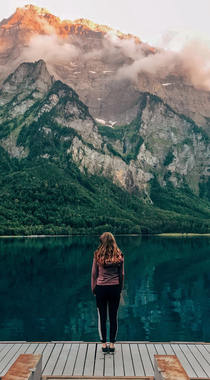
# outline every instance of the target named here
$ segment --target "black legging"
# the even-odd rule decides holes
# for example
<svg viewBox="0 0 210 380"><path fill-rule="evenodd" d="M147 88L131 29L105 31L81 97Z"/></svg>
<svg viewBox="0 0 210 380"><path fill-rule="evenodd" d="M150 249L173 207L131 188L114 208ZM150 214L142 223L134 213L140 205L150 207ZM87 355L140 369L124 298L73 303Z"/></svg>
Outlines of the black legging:
<svg viewBox="0 0 210 380"><path fill-rule="evenodd" d="M107 309L107 303L109 307L110 332L110 342L113 343L115 342L117 331L117 313L119 305L120 297L120 285L106 285L102 286L97 284L95 293L96 297L97 306L99 314L99 333L102 343L106 343L106 331Z"/></svg>

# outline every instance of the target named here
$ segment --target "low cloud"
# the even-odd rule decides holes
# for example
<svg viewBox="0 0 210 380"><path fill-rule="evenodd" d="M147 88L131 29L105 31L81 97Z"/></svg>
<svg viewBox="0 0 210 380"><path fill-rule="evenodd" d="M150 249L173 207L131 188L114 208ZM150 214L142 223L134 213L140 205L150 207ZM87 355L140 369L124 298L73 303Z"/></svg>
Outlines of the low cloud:
<svg viewBox="0 0 210 380"><path fill-rule="evenodd" d="M163 78L168 75L172 74L177 75L183 75L187 77L195 87L210 90L210 48L208 39L200 38L193 38L196 36L190 36L175 30L166 32L161 38L159 45L154 50L147 43L136 43L135 39L120 39L114 32L110 32L105 35L99 48L95 48L85 53L84 48L79 38L71 37L64 38L58 37L53 27L44 18L37 18L45 35L37 35L31 38L27 46L22 50L21 61L35 61L42 59L46 61L52 69L54 63L64 62L68 65L72 61L79 59L81 63L91 60L101 60L109 58L110 63L120 55L119 63L126 62L118 71L116 75L116 79L128 78L137 82L139 74L143 72Z"/></svg>
<svg viewBox="0 0 210 380"><path fill-rule="evenodd" d="M45 19L39 19L39 22L46 35L38 35L31 37L27 47L24 48L21 54L21 61L35 61L39 59L43 59L48 63L59 61L68 63L71 60L77 59L80 55L81 62L92 60L98 60L109 57L115 58L119 52L132 59L136 59L143 56L143 50L147 44L141 44L142 51L140 51L136 44L134 39L128 40L122 40L117 37L107 33L102 40L102 43L99 49L95 48L85 53L80 39L73 37L62 38L57 35L53 27L52 28Z"/></svg>
<svg viewBox="0 0 210 380"><path fill-rule="evenodd" d="M182 71L191 81L194 86L198 88L204 88L210 91L210 51L209 47L205 44L197 41L193 41L187 45L181 50L179 54L179 58L181 62L181 67Z"/></svg>
<svg viewBox="0 0 210 380"><path fill-rule="evenodd" d="M112 32L108 32L104 37L108 44L115 48L115 49L120 48L126 56L127 56L135 60L136 60L143 56L142 54L145 46L147 44L142 43L141 45L137 44L134 38L128 39L122 39L118 38L116 34Z"/></svg>
<svg viewBox="0 0 210 380"><path fill-rule="evenodd" d="M146 57L142 57L135 61L130 65L125 65L121 68L119 70L117 74L117 79L125 78L129 78L135 81L138 81L138 75L143 72L164 78L166 76L171 74L176 75L183 75L187 77L195 87L210 90L210 50L207 44L197 41L190 41L180 51L160 50L155 53L157 54L152 54Z"/></svg>
<svg viewBox="0 0 210 380"><path fill-rule="evenodd" d="M112 30L104 35L102 42L102 47L99 49L94 49L84 54L84 60L98 59L109 56L113 56L113 59L115 59L115 56L119 53L123 54L125 57L129 57L133 60L137 60L141 58L145 57L145 51L149 49L149 45L145 43L136 43L135 38L127 39L122 39L117 36Z"/></svg>
<svg viewBox="0 0 210 380"><path fill-rule="evenodd" d="M55 34L52 35L38 35L32 38L31 39L28 46L23 49L21 59L27 61L36 61L40 59L44 60L48 63L61 61L68 62L69 60L77 58L80 53L80 49L71 43L69 39L61 39Z"/></svg>
<svg viewBox="0 0 210 380"><path fill-rule="evenodd" d="M203 34L191 29L181 28L175 28L166 32L160 37L159 42L156 47L156 53L147 56L143 55L137 59L134 59L133 63L129 65L125 65L118 70L117 79L128 78L138 82L138 75L143 72L163 78L168 75L182 75L187 77L196 88L201 88L206 90L210 90L210 45L209 36Z"/></svg>

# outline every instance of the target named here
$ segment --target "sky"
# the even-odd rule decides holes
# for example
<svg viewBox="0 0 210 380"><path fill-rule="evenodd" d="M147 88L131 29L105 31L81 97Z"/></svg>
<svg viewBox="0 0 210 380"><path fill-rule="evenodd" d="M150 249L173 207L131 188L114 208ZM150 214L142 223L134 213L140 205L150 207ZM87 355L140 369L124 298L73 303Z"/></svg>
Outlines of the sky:
<svg viewBox="0 0 210 380"><path fill-rule="evenodd" d="M210 0L105 0L31 0L31 2L27 0L8 0L0 2L0 20L7 18L15 11L17 7L21 7L27 4L32 4L46 8L53 14L61 18L61 20L68 19L73 21L78 18L87 18L99 24L104 24L121 31L125 33L130 33L140 37L143 41L155 46L160 45L164 47L164 44L169 43L170 37L173 36L172 50L178 50L186 39L195 38L206 41L210 41Z"/></svg>

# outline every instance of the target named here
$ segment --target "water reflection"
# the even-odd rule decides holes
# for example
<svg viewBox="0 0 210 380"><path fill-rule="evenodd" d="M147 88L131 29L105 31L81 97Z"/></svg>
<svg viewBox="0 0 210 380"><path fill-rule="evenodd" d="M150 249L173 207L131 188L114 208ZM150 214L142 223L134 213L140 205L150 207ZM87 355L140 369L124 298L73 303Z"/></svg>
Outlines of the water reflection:
<svg viewBox="0 0 210 380"><path fill-rule="evenodd" d="M19 340L34 341L71 340L98 341L97 318L95 299L90 292L90 276L93 253L98 244L98 237L70 237L56 238L18 238L0 239L0 302L1 306L0 321L0 340ZM119 312L119 320L118 339L133 341L139 340L160 341L201 341L210 342L210 259L209 255L210 241L209 237L190 237L182 238L118 236L116 241L125 255L125 284Z"/></svg>

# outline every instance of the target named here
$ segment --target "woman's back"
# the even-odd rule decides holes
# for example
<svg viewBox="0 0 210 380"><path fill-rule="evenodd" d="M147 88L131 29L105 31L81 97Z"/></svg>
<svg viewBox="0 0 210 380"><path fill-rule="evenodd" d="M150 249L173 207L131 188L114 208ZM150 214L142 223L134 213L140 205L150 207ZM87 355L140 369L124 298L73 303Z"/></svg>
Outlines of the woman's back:
<svg viewBox="0 0 210 380"><path fill-rule="evenodd" d="M119 272L122 272L122 268L124 260L122 257L119 264L114 264L116 265L111 264L111 263L104 266L99 266L95 260L95 265L94 265L96 273L98 274L97 276L97 280L96 284L99 285L114 285L119 284Z"/></svg>

